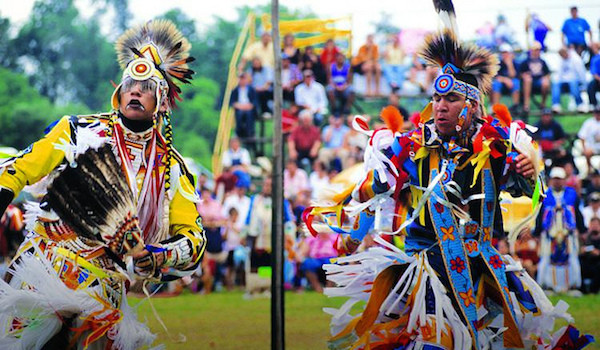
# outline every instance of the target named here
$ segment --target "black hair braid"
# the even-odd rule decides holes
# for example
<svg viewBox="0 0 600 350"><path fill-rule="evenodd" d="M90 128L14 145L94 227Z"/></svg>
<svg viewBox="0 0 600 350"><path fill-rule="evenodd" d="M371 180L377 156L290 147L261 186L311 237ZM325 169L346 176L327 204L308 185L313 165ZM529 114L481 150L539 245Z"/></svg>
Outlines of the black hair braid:
<svg viewBox="0 0 600 350"><path fill-rule="evenodd" d="M170 115L167 111L164 115L165 130L166 150L166 160L165 183L165 191L169 191L171 184L170 178L171 174L171 161L173 157L173 153L172 140L173 135L172 126L170 120Z"/></svg>

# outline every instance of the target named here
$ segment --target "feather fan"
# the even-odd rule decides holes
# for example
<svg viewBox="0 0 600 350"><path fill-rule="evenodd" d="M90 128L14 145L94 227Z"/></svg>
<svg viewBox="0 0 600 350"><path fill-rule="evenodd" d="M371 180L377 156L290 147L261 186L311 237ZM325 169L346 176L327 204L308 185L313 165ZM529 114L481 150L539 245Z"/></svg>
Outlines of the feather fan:
<svg viewBox="0 0 600 350"><path fill-rule="evenodd" d="M105 145L96 150L90 149L75 158L76 167L68 166L56 177L48 188L46 199L50 207L57 213L61 220L70 226L81 237L103 243L116 255L122 256L135 247L138 243L142 243L136 208L131 190L121 172L120 167L109 145Z"/></svg>

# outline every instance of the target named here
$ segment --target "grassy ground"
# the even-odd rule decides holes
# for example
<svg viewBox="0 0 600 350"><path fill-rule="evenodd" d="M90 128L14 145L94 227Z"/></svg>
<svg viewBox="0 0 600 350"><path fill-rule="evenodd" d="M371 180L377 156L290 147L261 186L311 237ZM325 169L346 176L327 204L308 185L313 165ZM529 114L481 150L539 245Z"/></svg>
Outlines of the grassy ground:
<svg viewBox="0 0 600 350"><path fill-rule="evenodd" d="M157 334L160 342L166 344L167 349L243 349L248 350L257 349L270 349L270 299L264 298L245 300L241 291L206 295L185 294L171 298L154 298L152 301L160 316L167 325L170 333L174 337L181 333L187 337L186 343L177 343L170 340L154 317L147 301L131 298L132 304L139 304L139 319L147 319L151 330ZM309 349L314 350L327 348L325 342L328 337L328 328L329 316L322 312L323 307L340 306L344 300L340 298L329 298L313 292L300 293L290 293L285 294L286 306L285 310L286 322L286 349L293 350ZM579 329L589 334L600 336L600 295L594 295L580 298L564 297L552 297L553 304L562 299L571 305L569 310L576 320L576 324ZM597 344L589 349L600 349ZM558 327L566 324L557 322Z"/></svg>

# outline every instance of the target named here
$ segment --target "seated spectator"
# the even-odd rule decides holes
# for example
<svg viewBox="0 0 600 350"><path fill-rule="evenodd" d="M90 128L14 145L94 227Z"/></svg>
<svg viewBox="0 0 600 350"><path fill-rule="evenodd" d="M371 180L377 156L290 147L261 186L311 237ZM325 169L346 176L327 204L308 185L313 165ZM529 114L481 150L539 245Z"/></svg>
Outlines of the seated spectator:
<svg viewBox="0 0 600 350"><path fill-rule="evenodd" d="M590 198L591 194L596 192L600 193L600 171L595 169L589 174L584 186L582 190L582 195L585 200L585 204L589 206Z"/></svg>
<svg viewBox="0 0 600 350"><path fill-rule="evenodd" d="M570 92L576 103L578 112L586 112L587 110L583 102L580 91L580 85L584 84L586 80L585 76L586 70L583 62L580 56L573 51L563 47L558 51L561 58L560 62L560 66L557 73L553 77L554 80L552 84L552 108L553 112L558 113L562 112L560 101L561 92Z"/></svg>
<svg viewBox="0 0 600 350"><path fill-rule="evenodd" d="M576 172L576 168L573 163L572 155L568 153L567 158L571 158L566 160L562 166L565 170L567 176L565 184L566 186L574 188L578 195L581 195L582 189L582 182L577 173Z"/></svg>
<svg viewBox="0 0 600 350"><path fill-rule="evenodd" d="M521 87L520 82L518 67L517 63L515 61L512 46L508 44L504 44L500 46L500 68L497 74L494 78L492 85L493 92L492 97L492 104L496 104L500 102L500 98L502 94L509 94L512 99L513 106L517 106L519 104L520 92Z"/></svg>
<svg viewBox="0 0 600 350"><path fill-rule="evenodd" d="M287 54L283 53L281 57L282 61L281 62L282 65L281 76L283 95L283 100L292 103L295 101L294 96L294 90L297 85L302 81L302 74L299 69L297 65L291 62L290 58Z"/></svg>
<svg viewBox="0 0 600 350"><path fill-rule="evenodd" d="M289 58L291 64L296 65L301 72L302 68L301 53L299 49L295 46L294 41L294 34L289 33L284 36L283 41L282 53Z"/></svg>
<svg viewBox="0 0 600 350"><path fill-rule="evenodd" d="M374 36L371 34L367 36L366 43L360 47L357 55L352 60L352 67L354 72L365 76L366 80L365 96L380 96L380 86L381 66L378 61L379 59L379 54L378 47L374 41ZM373 83L374 85L374 95L373 92Z"/></svg>
<svg viewBox="0 0 600 350"><path fill-rule="evenodd" d="M321 125L324 113L326 113L327 105L327 98L324 87L319 83L314 80L314 76L312 70L305 70L303 73L303 82L296 87L294 91L295 99L296 104L301 107L310 111L313 115L315 125Z"/></svg>
<svg viewBox="0 0 600 350"><path fill-rule="evenodd" d="M321 139L324 147L319 152L319 159L326 164L330 164L331 161L341 162L345 154L343 147L343 142L345 135L351 130L344 124L344 118L340 117L330 116L329 121L329 125L325 126L322 132Z"/></svg>
<svg viewBox="0 0 600 350"><path fill-rule="evenodd" d="M328 39L326 42L324 47L320 56L320 61L325 73L326 72L329 71L330 66L335 62L336 56L340 51L335 44L334 39Z"/></svg>
<svg viewBox="0 0 600 350"><path fill-rule="evenodd" d="M304 257L301 268L305 275L313 290L320 293L324 290L319 280L319 276L322 272L322 265L330 263L330 259L337 257L337 252L334 246L336 239L336 235L324 233L319 233L316 237L310 236L305 237L299 248L299 256Z"/></svg>
<svg viewBox="0 0 600 350"><path fill-rule="evenodd" d="M600 108L596 108L594 111L594 116L586 120L583 124L578 134L579 139L581 139L583 148L583 154L586 158L589 170L593 169L591 162L592 156L600 154Z"/></svg>
<svg viewBox="0 0 600 350"><path fill-rule="evenodd" d="M313 117L311 111L306 109L300 112L299 115L298 125L292 129L290 136L288 138L288 146L289 156L291 160L295 160L298 166L302 166L303 159L307 159L311 165L317 157L319 149L321 145L320 134L320 129L313 124Z"/></svg>
<svg viewBox="0 0 600 350"><path fill-rule="evenodd" d="M256 92L259 105L260 114L264 119L268 119L271 113L271 110L269 104L273 97L273 72L272 68L262 65L261 60L256 57L252 59L252 65L249 71L252 79L251 83Z"/></svg>
<svg viewBox="0 0 600 350"><path fill-rule="evenodd" d="M600 192L593 192L588 196L588 200L589 204L581 211L584 221L584 225L588 228L590 227L590 223L591 219L595 217L600 218Z"/></svg>
<svg viewBox="0 0 600 350"><path fill-rule="evenodd" d="M542 97L541 106L545 108L547 96L550 90L550 71L545 61L540 57L541 45L539 42L534 42L530 48L529 57L520 65L519 70L522 82L523 96L523 110L526 115L529 113L531 97L533 93L541 93Z"/></svg>
<svg viewBox="0 0 600 350"><path fill-rule="evenodd" d="M327 189L330 185L330 181L327 166L322 162L317 160L313 164L313 170L309 176L309 182L311 190L312 199L317 199L323 190Z"/></svg>
<svg viewBox="0 0 600 350"><path fill-rule="evenodd" d="M560 123L553 119L553 115L551 110L547 108L543 108L539 122L535 126L539 129L535 132L534 137L538 142L543 153L544 158L552 159L553 162L566 156L566 151L564 147L566 135Z"/></svg>
<svg viewBox="0 0 600 350"><path fill-rule="evenodd" d="M343 140L342 147L344 151L341 155L342 166L344 170L355 164L362 162L364 158L364 152L369 140L368 136L356 130L352 126L354 116L348 116L347 118L348 131L345 135ZM369 117L365 115L366 116L362 116L368 123Z"/></svg>
<svg viewBox="0 0 600 350"><path fill-rule="evenodd" d="M251 163L250 155L247 149L241 147L239 138L233 137L229 143L229 148L223 153L222 158L222 166L228 168L232 168L232 171L241 170L247 172L249 167Z"/></svg>
<svg viewBox="0 0 600 350"><path fill-rule="evenodd" d="M593 57L591 58L589 70L591 74L592 78L587 88L591 110L596 110L594 109L600 108L596 95L600 90L600 43L596 42L591 45L591 50Z"/></svg>
<svg viewBox="0 0 600 350"><path fill-rule="evenodd" d="M395 34L390 36L391 43L387 45L383 54L384 63L382 67L384 76L390 86L392 93L396 93L401 87L405 79L406 70L406 66L404 65L405 53L400 43L400 38L398 34Z"/></svg>
<svg viewBox="0 0 600 350"><path fill-rule="evenodd" d="M260 40L252 43L246 47L243 54L240 62L238 66L238 70L240 73L244 71L247 62L254 59L254 58L258 58L262 66L272 69L274 68L274 64L273 45L270 32L264 31L261 35Z"/></svg>
<svg viewBox="0 0 600 350"><path fill-rule="evenodd" d="M540 259L538 253L538 239L534 238L531 234L531 230L527 227L524 232L519 235L514 244L514 250L517 257L520 262L527 272L532 278L536 278L537 266Z"/></svg>
<svg viewBox="0 0 600 350"><path fill-rule="evenodd" d="M236 120L235 132L237 136L245 141L252 147L255 143L251 141L254 138L255 122L257 115L258 97L255 89L250 84L250 77L248 73L243 73L239 75L238 85L232 92L230 102L230 106L234 108L235 122Z"/></svg>
<svg viewBox="0 0 600 350"><path fill-rule="evenodd" d="M437 73L435 68L426 66L423 60L416 55L413 55L411 69L410 67L408 79L404 81L400 94L408 96L412 96L431 93L430 89Z"/></svg>
<svg viewBox="0 0 600 350"><path fill-rule="evenodd" d="M600 268L600 218L594 216L590 221L588 229L582 240L583 244L581 245L579 258L581 262L582 271L583 289L583 293L598 293L600 289Z"/></svg>
<svg viewBox="0 0 600 350"><path fill-rule="evenodd" d="M287 108L282 109L282 133L287 136L296 126L298 124L298 120L300 109L293 101Z"/></svg>
<svg viewBox="0 0 600 350"><path fill-rule="evenodd" d="M574 48L579 55L587 48L585 36L586 31L589 35L590 43L592 42L592 34L590 26L586 20L578 16L578 10L576 6L570 7L571 18L564 21L561 31L562 31L562 40L564 45L570 47Z"/></svg>
<svg viewBox="0 0 600 350"><path fill-rule="evenodd" d="M323 85L327 85L327 79L326 72L321 61L319 56L314 52L314 48L311 46L307 46L304 50L301 61L302 71L307 70L312 70L316 81Z"/></svg>
<svg viewBox="0 0 600 350"><path fill-rule="evenodd" d="M223 248L224 241L222 235L221 228L225 223L225 219L222 214L222 207L218 200L212 199L212 192L204 187L201 191L201 202L197 204L197 209L202 219L202 224L206 237L207 244L204 257L202 261L202 267L203 271L202 280L204 284L204 293L207 294L211 293L216 282L220 280L221 275L220 271L227 258L228 253Z"/></svg>
<svg viewBox="0 0 600 350"><path fill-rule="evenodd" d="M299 192L304 191L310 189L307 172L303 169L299 168L295 161L291 159L287 161L283 176L284 180L284 198L290 199L296 197Z"/></svg>
<svg viewBox="0 0 600 350"><path fill-rule="evenodd" d="M515 42L514 36L515 34L514 30L510 27L504 15L500 14L497 18L497 23L494 29L493 34L494 41L496 47L506 44L513 45Z"/></svg>
<svg viewBox="0 0 600 350"><path fill-rule="evenodd" d="M328 80L327 91L331 112L337 115L346 114L350 114L350 109L354 100L354 91L352 85L352 69L344 54L340 52L336 56L336 60L330 67L328 74Z"/></svg>

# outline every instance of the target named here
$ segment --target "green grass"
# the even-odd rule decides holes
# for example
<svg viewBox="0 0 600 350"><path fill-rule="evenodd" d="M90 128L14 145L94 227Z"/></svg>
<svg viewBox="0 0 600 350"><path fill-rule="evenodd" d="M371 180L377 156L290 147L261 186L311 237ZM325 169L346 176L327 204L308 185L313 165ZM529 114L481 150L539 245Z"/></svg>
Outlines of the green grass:
<svg viewBox="0 0 600 350"><path fill-rule="evenodd" d="M241 292L226 292L203 295L185 293L177 297L152 299L153 304L173 337L180 333L185 335L188 340L184 343L171 342L153 315L147 301L140 299L130 298L133 305L141 302L138 315L140 319L147 319L151 330L158 334L159 342L165 344L168 349L270 349L270 299L264 298L245 300ZM313 292L299 293L288 292L285 296L286 305L285 309L286 349L292 350L313 349L324 349L329 335L328 327L329 316L322 311L322 307L338 307L344 302L344 298L329 298ZM564 297L552 297L552 302L556 303L560 298L570 304L569 312L575 317L577 328L586 333L600 337L600 295L593 295L580 298ZM595 343L588 349L600 349ZM566 324L557 322L557 328Z"/></svg>

